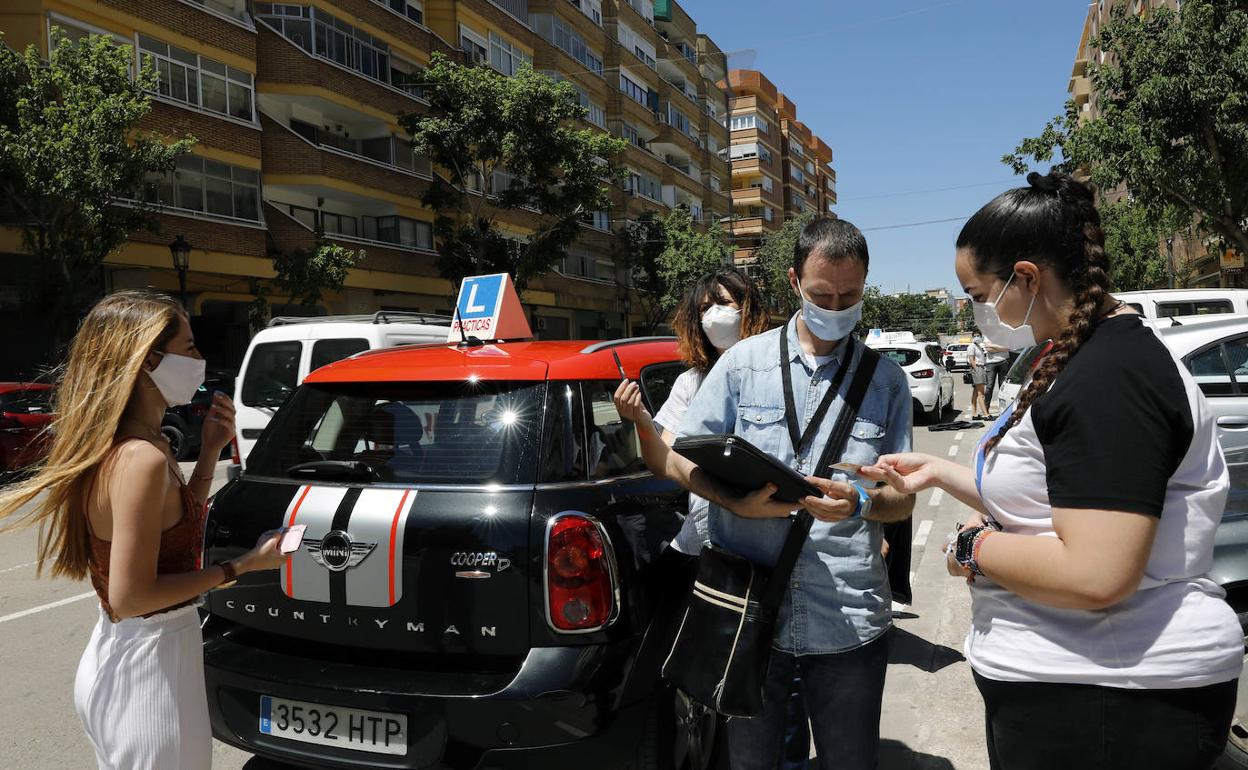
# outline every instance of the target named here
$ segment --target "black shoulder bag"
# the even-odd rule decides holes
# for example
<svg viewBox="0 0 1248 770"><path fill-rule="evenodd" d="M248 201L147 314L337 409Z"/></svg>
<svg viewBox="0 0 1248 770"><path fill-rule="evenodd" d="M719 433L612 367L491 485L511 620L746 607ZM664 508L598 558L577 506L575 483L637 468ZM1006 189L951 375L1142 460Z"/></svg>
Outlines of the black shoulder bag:
<svg viewBox="0 0 1248 770"><path fill-rule="evenodd" d="M715 545L704 546L699 557L697 574L676 638L662 669L662 676L701 704L724 715L741 718L752 718L762 711L764 683L772 649L776 620L792 571L814 520L804 508L795 515L777 563L769 570ZM856 349L860 350L858 366L830 437L811 473L820 475L843 454L854 421L879 359L879 353L849 339L845 356L826 395L803 434L799 432L792 390L787 328L781 338L781 369L783 373L788 427L796 452L812 439L838 393Z"/></svg>

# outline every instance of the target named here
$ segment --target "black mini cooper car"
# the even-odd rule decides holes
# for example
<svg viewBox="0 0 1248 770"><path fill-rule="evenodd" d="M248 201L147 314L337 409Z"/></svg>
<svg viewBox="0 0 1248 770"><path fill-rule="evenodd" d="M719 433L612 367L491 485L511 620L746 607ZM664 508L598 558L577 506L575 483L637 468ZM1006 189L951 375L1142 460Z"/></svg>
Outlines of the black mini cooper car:
<svg viewBox="0 0 1248 770"><path fill-rule="evenodd" d="M274 526L306 525L303 543L282 572L253 573L208 598L204 628L207 683L214 733L219 739L261 756L299 765L351 768L661 768L706 766L716 721L688 704L658 678L681 589L658 555L680 527L686 495L646 471L632 424L620 419L611 399L620 378L616 355L629 378L639 379L652 408L661 405L682 366L674 340L649 338L602 343L528 342L470 346L433 345L367 352L315 371L278 412L250 455L245 473L215 496L205 534L208 563L238 555Z"/></svg>

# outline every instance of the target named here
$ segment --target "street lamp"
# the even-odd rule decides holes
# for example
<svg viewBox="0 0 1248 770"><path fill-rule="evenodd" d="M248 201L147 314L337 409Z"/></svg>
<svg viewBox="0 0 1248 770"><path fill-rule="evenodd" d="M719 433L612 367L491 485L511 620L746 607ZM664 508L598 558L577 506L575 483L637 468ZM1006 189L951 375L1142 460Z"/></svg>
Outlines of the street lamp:
<svg viewBox="0 0 1248 770"><path fill-rule="evenodd" d="M184 308L186 307L186 276L189 266L189 261L191 246L184 239L180 233L169 246L173 264L178 275L179 283L180 301Z"/></svg>
<svg viewBox="0 0 1248 770"><path fill-rule="evenodd" d="M1176 288L1176 268L1174 260L1173 248L1174 240L1174 236L1166 236L1165 241L1167 252L1167 261L1169 284L1169 288Z"/></svg>

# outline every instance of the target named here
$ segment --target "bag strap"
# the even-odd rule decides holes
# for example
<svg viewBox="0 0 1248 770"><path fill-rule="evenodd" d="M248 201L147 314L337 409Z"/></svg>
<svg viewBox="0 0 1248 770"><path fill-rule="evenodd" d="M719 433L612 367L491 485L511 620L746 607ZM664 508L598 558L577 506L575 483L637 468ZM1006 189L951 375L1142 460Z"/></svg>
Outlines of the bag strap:
<svg viewBox="0 0 1248 770"><path fill-rule="evenodd" d="M837 457L843 454L855 419L880 358L878 352L865 346L858 346L861 351L859 362L831 435L812 472L817 475ZM765 617L773 617L777 613L788 585L791 574L814 520L808 511L800 509L791 525L779 558L760 598L760 613Z"/></svg>

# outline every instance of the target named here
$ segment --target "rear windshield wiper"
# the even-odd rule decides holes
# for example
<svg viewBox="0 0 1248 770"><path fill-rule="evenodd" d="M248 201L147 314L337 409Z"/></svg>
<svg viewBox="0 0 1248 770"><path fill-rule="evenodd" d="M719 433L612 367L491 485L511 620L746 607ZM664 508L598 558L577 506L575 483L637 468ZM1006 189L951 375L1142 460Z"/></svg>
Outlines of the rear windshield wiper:
<svg viewBox="0 0 1248 770"><path fill-rule="evenodd" d="M366 481L376 480L378 475L375 469L366 462L358 460L319 460L296 464L286 469L288 475L294 477L311 477L341 479L350 479Z"/></svg>

